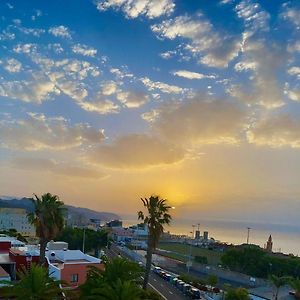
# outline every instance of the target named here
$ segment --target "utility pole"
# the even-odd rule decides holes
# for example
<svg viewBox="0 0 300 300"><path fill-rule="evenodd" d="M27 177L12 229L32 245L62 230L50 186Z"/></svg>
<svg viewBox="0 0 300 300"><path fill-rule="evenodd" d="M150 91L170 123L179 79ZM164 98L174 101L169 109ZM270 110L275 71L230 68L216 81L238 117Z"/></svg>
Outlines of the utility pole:
<svg viewBox="0 0 300 300"><path fill-rule="evenodd" d="M190 242L189 254L189 258L187 264L187 273L189 273L191 265L192 265L192 239ZM194 234L194 232L189 232L192 234ZM194 224L193 226L195 226Z"/></svg>
<svg viewBox="0 0 300 300"><path fill-rule="evenodd" d="M85 250L85 236L86 230L84 227L83 232L83 238L82 251L84 254Z"/></svg>
<svg viewBox="0 0 300 300"><path fill-rule="evenodd" d="M249 244L250 230L252 229L249 227L247 227L247 244Z"/></svg>

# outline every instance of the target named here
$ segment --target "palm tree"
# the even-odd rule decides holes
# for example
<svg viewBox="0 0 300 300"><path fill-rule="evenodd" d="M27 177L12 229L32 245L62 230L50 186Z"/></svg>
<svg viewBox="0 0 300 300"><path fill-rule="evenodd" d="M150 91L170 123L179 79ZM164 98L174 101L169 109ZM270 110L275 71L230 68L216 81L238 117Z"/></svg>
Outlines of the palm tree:
<svg viewBox="0 0 300 300"><path fill-rule="evenodd" d="M107 263L104 270L99 269L95 267L90 267L87 278L86 282L80 286L81 299L125 299L136 299L134 295L139 294L135 291L142 290L138 287L142 273L141 267L136 263L123 258L118 257ZM122 292L123 288L126 292Z"/></svg>
<svg viewBox="0 0 300 300"><path fill-rule="evenodd" d="M40 256L39 261L42 266L45 262L45 254L47 243L55 238L58 234L63 229L64 225L64 211L65 213L64 202L60 201L58 196L47 193L40 198L35 194L35 199L31 199L34 206L34 211L27 214L27 216L30 223L35 226L36 230L36 234L40 240Z"/></svg>
<svg viewBox="0 0 300 300"><path fill-rule="evenodd" d="M87 299L95 299L112 300L139 300L141 299L142 289L140 288L134 283L130 281L122 281L121 279L117 279L117 281L103 284L102 286L97 289L94 290L95 294L95 298L92 296Z"/></svg>
<svg viewBox="0 0 300 300"><path fill-rule="evenodd" d="M274 300L276 300L278 299L278 295L281 287L285 285L285 283L286 285L289 279L289 277L280 277L273 275L270 276L270 281L272 282L275 287L275 291Z"/></svg>
<svg viewBox="0 0 300 300"><path fill-rule="evenodd" d="M63 299L63 295L60 286L61 281L56 281L49 277L47 269L34 263L29 271L25 267L17 274L20 280L12 283L8 281L5 286L0 289L0 295L7 297L12 297L13 299L20 300L26 299L31 300L44 300Z"/></svg>
<svg viewBox="0 0 300 300"><path fill-rule="evenodd" d="M146 267L143 285L143 288L146 289L148 284L149 276L151 269L152 260L152 256L154 249L155 249L160 237L164 230L164 225L169 225L172 219L169 213L171 207L167 205L167 200L161 199L157 196L152 196L148 199L146 198L141 200L147 212L146 216L142 211L138 212L138 219L143 221L146 226L147 226L148 230L148 236L146 262Z"/></svg>

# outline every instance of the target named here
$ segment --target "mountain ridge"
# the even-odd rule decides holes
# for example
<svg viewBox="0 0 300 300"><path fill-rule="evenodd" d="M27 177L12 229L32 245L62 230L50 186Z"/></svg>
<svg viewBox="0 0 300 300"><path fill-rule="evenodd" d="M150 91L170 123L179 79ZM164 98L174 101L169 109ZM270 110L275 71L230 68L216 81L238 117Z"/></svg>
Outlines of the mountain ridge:
<svg viewBox="0 0 300 300"><path fill-rule="evenodd" d="M78 218L91 219L99 219L102 221L108 221L116 219L121 219L119 218L121 217L116 214L111 212L107 212L97 211L90 209L87 208L74 206L65 204L66 209L67 207L68 213L68 219ZM5 196L3 200L0 195L0 208L21 208L26 209L27 213L33 211L33 205L30 200L31 199L26 197L20 198L11 197Z"/></svg>

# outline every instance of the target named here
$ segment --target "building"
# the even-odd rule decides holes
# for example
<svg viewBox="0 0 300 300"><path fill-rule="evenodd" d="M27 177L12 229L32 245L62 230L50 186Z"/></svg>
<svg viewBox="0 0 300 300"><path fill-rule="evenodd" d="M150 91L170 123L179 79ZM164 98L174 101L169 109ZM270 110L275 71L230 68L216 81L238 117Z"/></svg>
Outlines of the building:
<svg viewBox="0 0 300 300"><path fill-rule="evenodd" d="M102 264L100 259L94 257L86 254L79 250L71 250L65 249L63 250L48 250L46 253L46 257L48 265L49 271L49 276L57 280L61 280L66 282L72 287L76 287L81 284L85 283L87 276L87 272L90 266L94 266L100 269L104 269L104 265Z"/></svg>
<svg viewBox="0 0 300 300"><path fill-rule="evenodd" d="M10 248L22 247L26 245L22 242L18 240L14 237L12 237L5 235L1 234L0 237L0 252L4 252L8 253Z"/></svg>
<svg viewBox="0 0 300 300"><path fill-rule="evenodd" d="M38 246L34 245L26 245L28 246L12 248L9 251L9 255L10 261L14 263L16 272L17 272L21 271L25 266L26 269L30 269L33 262L37 264L39 261L40 251Z"/></svg>
<svg viewBox="0 0 300 300"><path fill-rule="evenodd" d="M196 230L195 233L195 239L198 240L200 239L200 230Z"/></svg>
<svg viewBox="0 0 300 300"><path fill-rule="evenodd" d="M0 208L0 230L5 230L14 229L16 230L23 235L28 236L34 236L35 234L35 228L28 221L27 216L27 212L25 209L17 208Z"/></svg>
<svg viewBox="0 0 300 300"><path fill-rule="evenodd" d="M272 252L273 245L272 236L270 235L267 242L266 247L265 247L268 252Z"/></svg>
<svg viewBox="0 0 300 300"><path fill-rule="evenodd" d="M5 285L3 284L1 284L2 281L11 281L10 275L0 266L0 288L2 285Z"/></svg>
<svg viewBox="0 0 300 300"><path fill-rule="evenodd" d="M122 221L118 220L113 220L106 223L107 228L108 227L111 228L118 227L122 227Z"/></svg>
<svg viewBox="0 0 300 300"><path fill-rule="evenodd" d="M47 250L61 250L68 249L68 244L67 242L59 241L53 241L53 240L47 243Z"/></svg>
<svg viewBox="0 0 300 300"><path fill-rule="evenodd" d="M204 241L208 241L209 237L208 231L204 231L203 233L203 237Z"/></svg>

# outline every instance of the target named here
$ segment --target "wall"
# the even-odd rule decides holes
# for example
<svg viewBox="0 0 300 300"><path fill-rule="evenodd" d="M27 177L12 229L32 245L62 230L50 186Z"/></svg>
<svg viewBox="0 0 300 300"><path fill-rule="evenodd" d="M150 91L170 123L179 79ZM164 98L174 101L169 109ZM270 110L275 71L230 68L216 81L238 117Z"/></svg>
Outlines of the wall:
<svg viewBox="0 0 300 300"><path fill-rule="evenodd" d="M64 264L64 268L62 269L61 270L61 280L68 282L71 286L77 286L84 283L86 280L88 268L90 266L94 266L100 269L104 269L104 265L102 264ZM70 282L72 273L73 274L78 274L78 282L72 283Z"/></svg>
<svg viewBox="0 0 300 300"><path fill-rule="evenodd" d="M9 242L0 242L0 251L3 252L7 252L7 253L9 252L9 248L11 248L11 242L7 241Z"/></svg>

